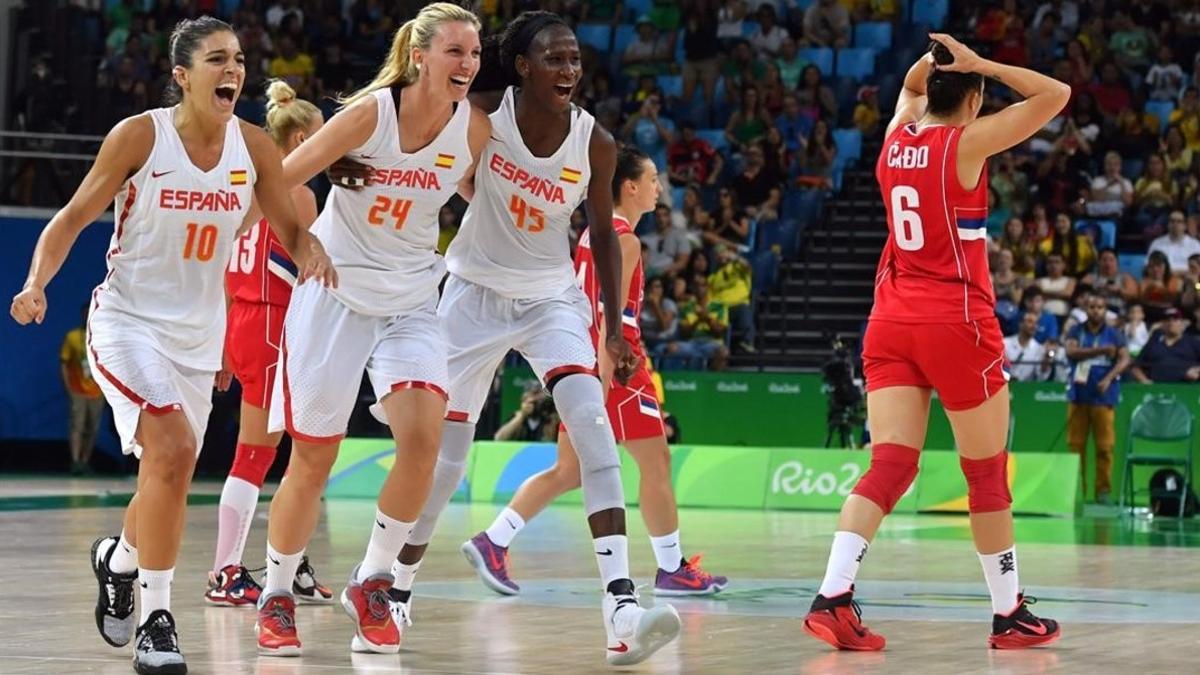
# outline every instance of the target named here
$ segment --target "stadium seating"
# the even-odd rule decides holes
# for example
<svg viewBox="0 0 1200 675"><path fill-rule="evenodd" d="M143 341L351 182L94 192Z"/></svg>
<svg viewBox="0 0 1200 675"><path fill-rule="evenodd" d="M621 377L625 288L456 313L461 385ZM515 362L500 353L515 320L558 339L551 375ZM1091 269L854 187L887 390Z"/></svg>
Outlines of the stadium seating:
<svg viewBox="0 0 1200 675"><path fill-rule="evenodd" d="M836 60L836 75L840 77L851 77L858 81L863 81L875 73L875 51L867 48L844 48L838 50Z"/></svg>
<svg viewBox="0 0 1200 675"><path fill-rule="evenodd" d="M889 49L892 43L892 24L885 22L863 22L856 25L854 31L854 47L867 48L881 51Z"/></svg>

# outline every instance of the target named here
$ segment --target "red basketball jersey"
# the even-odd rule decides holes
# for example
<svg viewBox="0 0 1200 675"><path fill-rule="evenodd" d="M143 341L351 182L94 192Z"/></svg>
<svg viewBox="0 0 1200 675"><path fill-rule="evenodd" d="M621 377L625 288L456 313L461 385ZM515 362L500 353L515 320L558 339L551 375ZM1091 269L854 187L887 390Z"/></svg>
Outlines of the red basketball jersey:
<svg viewBox="0 0 1200 675"><path fill-rule="evenodd" d="M283 306L287 306L297 277L297 267L263 218L241 237L237 241L226 272L227 291L237 301Z"/></svg>
<svg viewBox="0 0 1200 675"><path fill-rule="evenodd" d="M601 300L601 291L590 246L590 227L580 238L574 260L574 265L577 281L589 300L593 308L592 339L598 349L599 331L603 321L604 304ZM638 356L644 356L641 347L641 335L639 321L644 295L644 273L640 257L631 280L628 297L622 310L623 335ZM613 227L618 236L635 233L626 219L619 216L613 216Z"/></svg>
<svg viewBox="0 0 1200 675"><path fill-rule="evenodd" d="M870 318L912 323L960 323L992 318L995 304L988 265L986 233L988 178L986 164L974 190L963 189L957 177L957 149L963 128L937 125L917 129L914 123L902 125L886 138L876 166L876 176L887 212L889 233L877 270L874 303Z"/></svg>

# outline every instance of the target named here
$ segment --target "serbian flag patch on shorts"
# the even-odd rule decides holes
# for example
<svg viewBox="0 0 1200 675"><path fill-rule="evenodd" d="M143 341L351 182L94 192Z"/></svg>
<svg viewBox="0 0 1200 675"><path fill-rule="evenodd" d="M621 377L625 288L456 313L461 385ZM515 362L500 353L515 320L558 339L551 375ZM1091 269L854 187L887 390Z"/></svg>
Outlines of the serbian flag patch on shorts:
<svg viewBox="0 0 1200 675"><path fill-rule="evenodd" d="M652 417L661 418L658 403L653 398L642 395L639 398L639 408L642 413Z"/></svg>
<svg viewBox="0 0 1200 675"><path fill-rule="evenodd" d="M248 171L244 169L236 169L230 171L230 185L235 186L246 185L248 180Z"/></svg>
<svg viewBox="0 0 1200 675"><path fill-rule="evenodd" d="M560 180L572 184L578 184L582 177L581 171L564 166L560 175Z"/></svg>
<svg viewBox="0 0 1200 675"><path fill-rule="evenodd" d="M444 153L438 153L435 162L435 168L448 169L452 168L455 160L455 156Z"/></svg>

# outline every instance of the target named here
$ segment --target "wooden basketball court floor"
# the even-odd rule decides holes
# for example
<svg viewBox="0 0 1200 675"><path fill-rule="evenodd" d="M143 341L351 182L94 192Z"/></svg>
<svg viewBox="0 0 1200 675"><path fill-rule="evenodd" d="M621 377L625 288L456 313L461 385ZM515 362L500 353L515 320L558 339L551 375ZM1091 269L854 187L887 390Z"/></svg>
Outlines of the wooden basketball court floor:
<svg viewBox="0 0 1200 675"><path fill-rule="evenodd" d="M1063 622L1064 638L1051 649L999 653L986 648L990 607L964 516L892 516L872 547L860 576L859 597L869 625L889 638L888 650L877 654L837 653L801 633L800 621L820 580L836 515L829 513L686 510L680 513L684 546L689 554L704 552L704 567L732 578L728 590L712 599L674 600L684 622L680 639L644 664L625 670L648 673L1140 673L1200 673L1200 523L1093 513L1074 519L1020 518L1017 523L1019 568L1026 592L1041 599L1035 610ZM606 673L595 564L579 507L553 507L528 526L513 547L513 573L523 590L518 598L501 598L482 588L457 550L460 543L491 522L495 506L453 504L446 513L417 582L412 626L398 656L350 654L351 623L338 606L302 606L297 615L306 654L298 659L260 657L255 654L253 610L207 607L201 596L215 541L217 483L194 488L182 554L175 575L173 607L191 673L274 675L360 673ZM86 560L90 544L101 533L117 532L122 507L133 481L9 478L0 483L0 673L130 673L130 649L111 649L97 636L92 614L96 587ZM322 579L339 593L348 570L361 557L374 507L369 501L331 501L308 552ZM632 565L636 583L652 585L655 564L636 510L629 512ZM248 563L261 556L266 535L263 503L247 548ZM643 588L642 604L656 602L650 588Z"/></svg>

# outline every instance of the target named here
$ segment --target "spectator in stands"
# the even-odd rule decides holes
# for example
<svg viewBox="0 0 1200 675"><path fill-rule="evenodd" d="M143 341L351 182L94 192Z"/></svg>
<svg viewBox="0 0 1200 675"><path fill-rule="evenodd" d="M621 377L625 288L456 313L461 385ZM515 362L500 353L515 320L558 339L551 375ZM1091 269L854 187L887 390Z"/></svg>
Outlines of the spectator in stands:
<svg viewBox="0 0 1200 675"><path fill-rule="evenodd" d="M1013 254L1011 250L1001 248L994 257L995 263L992 267L992 279L993 289L996 301L995 310L996 315L1000 321L1004 334L1011 334L1016 328L1017 320L1020 315L1021 298L1027 280L1013 270Z"/></svg>
<svg viewBox="0 0 1200 675"><path fill-rule="evenodd" d="M901 4L898 0L867 0L860 3L859 7L865 11L864 19L870 21L877 21L894 23L900 14Z"/></svg>
<svg viewBox="0 0 1200 675"><path fill-rule="evenodd" d="M707 277L702 274L696 274L692 280L693 295L679 307L680 317L680 334L687 342L685 348L708 360L713 370L724 370L729 352L725 344L729 325L727 307L710 299Z"/></svg>
<svg viewBox="0 0 1200 675"><path fill-rule="evenodd" d="M1169 117L1169 125L1179 127L1185 139L1187 148L1194 152L1200 149L1200 90L1195 86L1190 86L1185 89L1178 108L1172 111Z"/></svg>
<svg viewBox="0 0 1200 675"><path fill-rule="evenodd" d="M1160 142L1159 150L1163 156L1168 173L1178 182L1185 181L1191 174L1194 155L1193 151L1187 147L1183 134L1178 125L1172 125L1167 128L1165 136Z"/></svg>
<svg viewBox="0 0 1200 675"><path fill-rule="evenodd" d="M747 85L742 89L740 106L731 116L726 126L725 136L731 147L741 154L747 152L753 144L763 138L771 121L764 107L761 102L758 88L753 85Z"/></svg>
<svg viewBox="0 0 1200 675"><path fill-rule="evenodd" d="M1200 241L1187 233L1187 222L1185 214L1179 210L1172 210L1167 219L1167 233L1154 240L1149 247L1151 257L1157 252L1164 255L1169 265L1169 269L1181 276L1187 271L1189 257L1200 252Z"/></svg>
<svg viewBox="0 0 1200 675"><path fill-rule="evenodd" d="M764 67L764 76L758 84L762 100L762 104L769 118L773 118L781 113L783 108L783 98L788 93L781 78L779 69L774 61L766 61Z"/></svg>
<svg viewBox="0 0 1200 675"><path fill-rule="evenodd" d="M1035 338L1045 346L1056 341L1059 334L1059 325L1057 319L1045 310L1045 298L1040 288L1035 284L1026 288L1022 295L1022 301L1026 312L1034 314L1037 318L1037 328L1035 332Z"/></svg>
<svg viewBox="0 0 1200 675"><path fill-rule="evenodd" d="M992 51L992 57L999 62L1027 68L1030 62L1029 48L1026 41L1027 37L1025 29L1024 19L1018 13L1010 16L1003 30L1003 35L995 44Z"/></svg>
<svg viewBox="0 0 1200 675"><path fill-rule="evenodd" d="M1096 270L1084 277L1083 283L1092 287L1095 294L1103 298L1111 310L1120 315L1124 312L1127 304L1135 302L1139 295L1137 283L1130 274L1120 271L1117 252L1111 248L1104 248L1099 251Z"/></svg>
<svg viewBox="0 0 1200 675"><path fill-rule="evenodd" d="M878 87L873 85L866 85L859 88L856 106L853 113L853 124L860 132L864 139L873 139L881 135L882 127L880 123L882 114L879 107L878 94Z"/></svg>
<svg viewBox="0 0 1200 675"><path fill-rule="evenodd" d="M746 151L743 171L734 179L731 186L737 203L741 205L748 215L755 218L771 220L777 219L781 195L779 188L779 175L766 169L766 163L763 143L756 143Z"/></svg>
<svg viewBox="0 0 1200 675"><path fill-rule="evenodd" d="M67 332L60 347L61 376L69 399L69 446L71 461L71 473L78 475L91 472L90 462L104 404L100 389L93 377L86 352L86 329L88 305L84 304L81 309L79 326Z"/></svg>
<svg viewBox="0 0 1200 675"><path fill-rule="evenodd" d="M742 39L735 42L729 51L729 55L724 61L721 68L721 73L725 83L726 98L729 103L739 103L747 87L755 87L765 74L765 64L756 58L752 49L747 41Z"/></svg>
<svg viewBox="0 0 1200 675"><path fill-rule="evenodd" d="M1132 101L1132 94L1127 84L1122 78L1121 71L1114 62L1110 61L1101 65L1100 72L1100 81L1091 85L1088 89L1095 99L1100 111L1104 116L1106 120L1114 120L1121 111L1129 107Z"/></svg>
<svg viewBox="0 0 1200 675"><path fill-rule="evenodd" d="M996 191L997 197L997 206L1018 214L1024 213L1028 209L1029 197L1029 179L1027 174L1018 167L1016 155L1012 150L1003 152L999 157L989 182L990 187Z"/></svg>
<svg viewBox="0 0 1200 675"><path fill-rule="evenodd" d="M679 350L679 331L678 308L675 301L665 295L664 288L664 276L653 276L646 282L644 301L640 321L643 339L650 353L655 355L672 354Z"/></svg>
<svg viewBox="0 0 1200 675"><path fill-rule="evenodd" d="M1066 80L1072 87L1074 93L1090 84L1094 77L1094 66L1086 49L1078 39L1072 39L1066 46L1065 52L1070 70L1069 79Z"/></svg>
<svg viewBox="0 0 1200 675"><path fill-rule="evenodd" d="M662 113L662 96L656 93L647 97L638 111L629 117L622 130L621 136L644 151L653 161L656 166L668 166L667 157L667 149L674 139L675 124Z"/></svg>
<svg viewBox="0 0 1200 675"><path fill-rule="evenodd" d="M351 50L367 58L374 58L387 49L389 38L395 27L393 16L385 9L383 0L358 0L351 7L352 38L349 43Z"/></svg>
<svg viewBox="0 0 1200 675"><path fill-rule="evenodd" d="M1162 218L1176 206L1180 191L1176 183L1167 171L1165 162L1160 154L1149 155L1142 176L1138 179L1134 189L1134 206L1136 210L1136 220L1144 236L1148 239L1157 235L1163 231ZM1186 230L1186 218L1182 211L1178 211L1178 216L1183 222ZM1173 265L1176 262L1186 262L1186 255L1177 261L1172 260Z"/></svg>
<svg viewBox="0 0 1200 675"><path fill-rule="evenodd" d="M615 26L621 22L625 4L619 0L594 0L580 3L580 22L609 23Z"/></svg>
<svg viewBox="0 0 1200 675"><path fill-rule="evenodd" d="M458 233L461 220L460 216L450 204L442 205L439 211L439 232L437 250L440 254L444 255L449 245Z"/></svg>
<svg viewBox="0 0 1200 675"><path fill-rule="evenodd" d="M683 0L684 20L683 44L684 48L684 61L682 68L683 88L682 92L684 105L690 105L693 100L697 83L701 87L706 108L710 112L715 101L716 84L720 73L720 43L718 39L718 14L719 0Z"/></svg>
<svg viewBox="0 0 1200 675"><path fill-rule="evenodd" d="M1025 41L1028 46L1029 63L1033 68L1043 71L1053 63L1057 54L1061 53L1063 40L1058 31L1058 14L1053 12L1045 15L1044 19L1040 25L1028 29L1028 36Z"/></svg>
<svg viewBox="0 0 1200 675"><path fill-rule="evenodd" d="M100 80L105 96L104 110L108 118L105 125L110 127L125 118L146 110L149 106L148 90L146 81L137 78L135 74L133 60L127 56L122 58L120 64L111 80L102 74Z"/></svg>
<svg viewBox="0 0 1200 675"><path fill-rule="evenodd" d="M1096 470L1095 485L1097 502L1109 503L1112 454L1115 443L1114 412L1120 396L1120 376L1131 363L1123 333L1109 325L1105 320L1107 306L1103 298L1091 295L1087 301L1087 320L1073 329L1065 338L1066 354L1071 363L1068 392L1068 445L1080 458L1085 494L1087 489L1086 448L1089 435L1094 438L1096 450Z"/></svg>
<svg viewBox="0 0 1200 675"><path fill-rule="evenodd" d="M1013 259L1013 270L1019 275L1028 279L1032 279L1035 272L1037 245L1035 239L1027 234L1025 223L1018 217L1012 217L1006 223L999 244L999 249L1010 251Z"/></svg>
<svg viewBox="0 0 1200 675"><path fill-rule="evenodd" d="M1005 355L1010 365L1010 376L1013 381L1022 382L1042 381L1048 378L1051 366L1046 348L1034 336L1039 318L1031 312L1022 314L1017 333L1004 338Z"/></svg>
<svg viewBox="0 0 1200 675"><path fill-rule="evenodd" d="M803 23L804 31L804 40L806 44L819 47L842 48L849 44L851 33L850 15L846 7L835 0L818 0L806 9Z"/></svg>
<svg viewBox="0 0 1200 675"><path fill-rule="evenodd" d="M1071 0L1052 0L1039 4L1034 16L1033 25L1036 29L1047 15L1052 13L1059 19L1056 28L1061 39L1074 35L1079 27L1079 9L1077 3Z"/></svg>
<svg viewBox="0 0 1200 675"><path fill-rule="evenodd" d="M772 61L780 55L783 41L787 36L786 30L779 25L775 6L767 2L763 2L759 7L756 15L758 26L750 36L749 40L752 47L761 59Z"/></svg>
<svg viewBox="0 0 1200 675"><path fill-rule="evenodd" d="M646 14L637 19L637 36L625 49L622 55L622 70L628 77L638 77L644 75L656 75L665 73L673 57L669 50L669 42L659 35L656 27Z"/></svg>
<svg viewBox="0 0 1200 675"><path fill-rule="evenodd" d="M1037 279L1037 285L1045 297L1045 311L1055 317L1060 329L1070 310L1070 302L1074 295L1076 283L1076 279L1066 274L1066 261L1061 253L1051 253L1046 256L1045 266L1046 275Z"/></svg>
<svg viewBox="0 0 1200 675"><path fill-rule="evenodd" d="M1175 306L1181 292L1181 279L1171 274L1171 269L1167 256L1161 251L1154 251L1149 254L1143 270L1143 277L1139 286L1139 302L1143 307L1148 323L1156 323L1164 317L1167 310Z"/></svg>
<svg viewBox="0 0 1200 675"><path fill-rule="evenodd" d="M1135 303L1128 306L1124 319L1122 329L1130 355L1136 358L1149 339L1149 332L1146 325L1144 311L1141 305Z"/></svg>
<svg viewBox="0 0 1200 675"><path fill-rule="evenodd" d="M1150 62L1154 42L1154 38L1145 27L1135 24L1126 10L1118 6L1111 24L1114 30L1109 41L1109 46L1116 65L1129 74L1139 74Z"/></svg>
<svg viewBox="0 0 1200 675"><path fill-rule="evenodd" d="M1071 330L1087 321L1087 308L1089 300L1093 296L1098 297L1093 288L1088 284L1080 282L1076 285L1075 294L1072 300L1072 308L1059 334L1066 336ZM1116 326L1120 318L1118 314L1110 309L1105 312L1104 320L1109 325Z"/></svg>
<svg viewBox="0 0 1200 675"><path fill-rule="evenodd" d="M1096 64L1108 56L1108 40L1104 28L1104 15L1100 12L1093 12L1091 16L1087 18L1077 38L1086 49L1091 63Z"/></svg>
<svg viewBox="0 0 1200 675"><path fill-rule="evenodd" d="M1181 280L1181 295L1179 305L1185 316L1192 316L1200 306L1200 253L1189 256L1186 269ZM1189 332L1200 331L1200 325L1193 324L1189 326Z"/></svg>
<svg viewBox="0 0 1200 675"><path fill-rule="evenodd" d="M307 54L299 51L295 42L290 36L283 35L278 42L278 54L271 62L268 71L269 77L282 79L295 89L300 98L312 98L311 80L315 74L315 66L311 57Z"/></svg>
<svg viewBox="0 0 1200 675"><path fill-rule="evenodd" d="M553 402L548 394L536 383L529 386L522 395L520 405L511 419L499 428L494 435L495 441L555 441L558 431L558 419Z"/></svg>
<svg viewBox="0 0 1200 675"><path fill-rule="evenodd" d="M648 249L646 273L648 277L676 275L684 271L692 252L692 248L685 229L673 226L670 208L661 204L656 207L654 214L655 230L640 237Z"/></svg>
<svg viewBox="0 0 1200 675"><path fill-rule="evenodd" d="M714 185L724 169L724 158L705 140L697 136L695 126L689 122L684 122L681 128L681 132L667 150L670 183L676 186L682 186L694 183L709 186Z"/></svg>
<svg viewBox="0 0 1200 675"><path fill-rule="evenodd" d="M1002 39L1010 22L1016 15L1018 9L1015 0L1004 0L1000 4L989 3L976 21L975 38L993 45Z"/></svg>
<svg viewBox="0 0 1200 675"><path fill-rule="evenodd" d="M784 98L784 109L782 114L776 118L774 125L780 132L787 150L795 156L799 153L806 144L808 136L811 132L814 118L803 113L801 107L797 93L789 91Z"/></svg>
<svg viewBox="0 0 1200 675"><path fill-rule="evenodd" d="M1160 140L1160 121L1156 114L1145 111L1145 99L1143 93L1135 92L1129 107L1122 110L1117 116L1116 125L1117 134L1108 147L1127 157L1144 157L1148 148L1155 148Z"/></svg>
<svg viewBox="0 0 1200 675"><path fill-rule="evenodd" d="M780 75L786 89L790 91L797 88L804 68L808 65L808 61L799 55L796 40L789 35L785 35L781 43L779 56L774 60L780 71Z"/></svg>
<svg viewBox="0 0 1200 675"><path fill-rule="evenodd" d="M273 31L277 31L280 27L286 17L291 16L297 17L302 25L304 20L304 11L299 5L298 0L277 0L265 11L265 18L267 26Z"/></svg>
<svg viewBox="0 0 1200 675"><path fill-rule="evenodd" d="M1103 173L1091 181L1089 197L1085 203L1086 214L1095 217L1107 217L1120 220L1128 206L1133 204L1134 193L1132 183L1120 174L1122 161L1119 154L1111 151L1105 154Z"/></svg>
<svg viewBox="0 0 1200 675"><path fill-rule="evenodd" d="M1171 13L1160 0L1134 0L1130 9L1130 17L1133 23L1143 27L1150 33L1161 33L1167 30L1171 21Z"/></svg>
<svg viewBox="0 0 1200 675"><path fill-rule="evenodd" d="M792 161L792 155L788 152L781 133L777 127L772 126L767 129L767 135L761 144L765 159L764 172L769 177L772 185L779 187L783 181L791 175Z"/></svg>
<svg viewBox="0 0 1200 675"><path fill-rule="evenodd" d="M718 12L718 38L728 47L731 43L743 40L744 36L744 22L748 12L747 2L743 0L726 0Z"/></svg>
<svg viewBox="0 0 1200 675"><path fill-rule="evenodd" d="M822 75L818 67L810 63L803 71L800 84L797 90L797 95L802 111L814 121L821 118L837 120L837 103L832 89L823 83L821 79Z"/></svg>
<svg viewBox="0 0 1200 675"><path fill-rule="evenodd" d="M324 43L320 59L317 63L315 71L316 83L320 98L333 97L342 92L351 91L353 87L353 68L345 59L342 45L338 42Z"/></svg>
<svg viewBox="0 0 1200 675"><path fill-rule="evenodd" d="M721 304L726 308L732 330L732 341L742 353L755 354L756 334L752 302L752 271L748 262L726 246L717 246L714 250L716 261L716 270L707 278L712 301Z"/></svg>
<svg viewBox="0 0 1200 675"><path fill-rule="evenodd" d="M1148 341L1141 351L1131 371L1137 381L1148 384L1158 382L1194 382L1200 379L1200 339L1185 334L1184 330L1186 326L1183 314L1179 309L1172 307L1164 312L1165 321L1161 328L1153 331Z"/></svg>
<svg viewBox="0 0 1200 675"><path fill-rule="evenodd" d="M819 119L815 122L811 135L799 157L800 185L828 189L832 187L832 173L837 150L835 142L830 134L828 122L824 119Z"/></svg>
<svg viewBox="0 0 1200 675"><path fill-rule="evenodd" d="M735 196L730 188L721 188L717 207L710 227L702 232L702 240L707 247L722 245L737 250L745 250L750 228L749 220L737 203ZM695 264L695 254L689 266L689 273L707 273L707 257L705 257L705 270L692 270L691 265Z"/></svg>
<svg viewBox="0 0 1200 675"><path fill-rule="evenodd" d="M1162 44L1158 50L1158 60L1148 71L1145 78L1145 84L1149 90L1149 99L1157 101L1168 101L1173 103L1178 100L1185 82L1185 76L1179 64L1175 63L1172 49L1169 44Z"/></svg>

